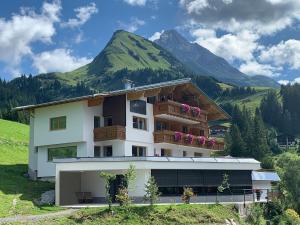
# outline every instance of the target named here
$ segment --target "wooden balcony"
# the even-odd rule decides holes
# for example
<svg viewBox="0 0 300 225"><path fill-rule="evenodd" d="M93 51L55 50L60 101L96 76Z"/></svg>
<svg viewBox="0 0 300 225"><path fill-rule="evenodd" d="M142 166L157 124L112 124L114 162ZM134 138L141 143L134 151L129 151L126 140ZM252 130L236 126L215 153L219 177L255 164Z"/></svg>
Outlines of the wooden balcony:
<svg viewBox="0 0 300 225"><path fill-rule="evenodd" d="M125 131L125 127L116 125L115 126L111 126L96 128L94 130L94 141L102 141L119 139L120 140L125 140L126 135Z"/></svg>
<svg viewBox="0 0 300 225"><path fill-rule="evenodd" d="M208 149L219 151L224 150L224 142L216 141L217 142L213 145L212 145L206 141L206 143L204 144L200 144L198 141L196 136L192 136L194 137L192 142L190 144L186 139L186 135L188 134L183 134L182 138L180 140L176 141L175 138L175 132L173 131L163 130L165 131L160 131L154 132L154 142L157 143L168 143L172 144L188 146L193 147L203 148Z"/></svg>
<svg viewBox="0 0 300 225"><path fill-rule="evenodd" d="M180 119L182 119L186 121L193 121L193 123L207 123L207 112L203 110L202 109L200 115L197 116L193 115L192 111L187 112L183 112L182 109L182 105L183 104L169 100L168 101L156 103L154 106L153 113L155 117L161 118L175 120L180 121Z"/></svg>

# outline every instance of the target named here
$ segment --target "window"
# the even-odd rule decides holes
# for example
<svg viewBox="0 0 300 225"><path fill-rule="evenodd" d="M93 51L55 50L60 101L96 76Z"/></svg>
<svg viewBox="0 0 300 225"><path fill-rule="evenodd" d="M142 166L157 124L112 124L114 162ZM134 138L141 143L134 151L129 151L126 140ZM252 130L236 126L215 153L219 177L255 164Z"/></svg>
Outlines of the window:
<svg viewBox="0 0 300 225"><path fill-rule="evenodd" d="M55 130L66 129L66 116L62 116L60 117L50 118L50 130Z"/></svg>
<svg viewBox="0 0 300 225"><path fill-rule="evenodd" d="M113 151L112 146L104 146L103 151L103 157L112 157L113 155Z"/></svg>
<svg viewBox="0 0 300 225"><path fill-rule="evenodd" d="M134 100L130 101L130 111L132 112L141 114L146 115L146 102L142 100Z"/></svg>
<svg viewBox="0 0 300 225"><path fill-rule="evenodd" d="M154 104L156 103L156 96L150 96L152 97L147 97L147 103Z"/></svg>
<svg viewBox="0 0 300 225"><path fill-rule="evenodd" d="M161 156L169 157L173 154L170 153L172 152L171 149L161 149Z"/></svg>
<svg viewBox="0 0 300 225"><path fill-rule="evenodd" d="M156 124L156 130L159 131L163 130L167 130L167 126L166 122L157 121Z"/></svg>
<svg viewBox="0 0 300 225"><path fill-rule="evenodd" d="M204 155L201 153L194 152L194 157L202 157Z"/></svg>
<svg viewBox="0 0 300 225"><path fill-rule="evenodd" d="M65 147L49 148L48 149L48 161L53 161L54 158L72 158L77 157L77 146L69 146Z"/></svg>
<svg viewBox="0 0 300 225"><path fill-rule="evenodd" d="M98 116L94 116L94 128L99 128L100 126L100 117Z"/></svg>
<svg viewBox="0 0 300 225"><path fill-rule="evenodd" d="M187 152L185 151L183 151L183 157L186 157L187 156Z"/></svg>
<svg viewBox="0 0 300 225"><path fill-rule="evenodd" d="M187 126L183 126L182 129L183 134L184 133L188 133L188 127Z"/></svg>
<svg viewBox="0 0 300 225"><path fill-rule="evenodd" d="M112 116L106 116L108 117L104 117L104 124L105 128L107 126L112 126L113 124L112 120Z"/></svg>
<svg viewBox="0 0 300 225"><path fill-rule="evenodd" d="M144 118L137 117L133 117L133 128L144 130L147 130L146 121L146 119Z"/></svg>
<svg viewBox="0 0 300 225"><path fill-rule="evenodd" d="M200 130L200 136L205 136L204 130Z"/></svg>
<svg viewBox="0 0 300 225"><path fill-rule="evenodd" d="M99 146L94 146L94 157L101 157L101 147Z"/></svg>
<svg viewBox="0 0 300 225"><path fill-rule="evenodd" d="M136 146L132 146L132 156L139 157L146 156L146 147Z"/></svg>

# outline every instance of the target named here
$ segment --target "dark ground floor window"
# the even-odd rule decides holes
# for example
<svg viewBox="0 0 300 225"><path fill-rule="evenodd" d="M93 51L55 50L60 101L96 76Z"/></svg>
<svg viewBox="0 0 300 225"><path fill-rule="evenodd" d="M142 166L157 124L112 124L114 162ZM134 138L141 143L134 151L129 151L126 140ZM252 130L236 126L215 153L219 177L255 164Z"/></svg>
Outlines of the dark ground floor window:
<svg viewBox="0 0 300 225"><path fill-rule="evenodd" d="M218 192L218 195L243 195L244 193L247 194L252 194L252 187L250 186L243 186L239 187L230 187L230 189L227 189L223 192L222 193ZM183 194L183 191L184 187L159 187L159 191L161 194L161 196L179 196ZM194 194L198 195L196 196L216 195L217 191L217 187L205 187L198 186L194 187L190 187L193 189Z"/></svg>

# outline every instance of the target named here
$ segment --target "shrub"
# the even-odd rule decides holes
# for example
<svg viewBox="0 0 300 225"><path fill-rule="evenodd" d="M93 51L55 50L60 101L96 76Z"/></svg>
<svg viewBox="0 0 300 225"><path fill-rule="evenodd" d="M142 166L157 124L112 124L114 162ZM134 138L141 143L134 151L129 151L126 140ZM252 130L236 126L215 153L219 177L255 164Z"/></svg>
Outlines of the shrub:
<svg viewBox="0 0 300 225"><path fill-rule="evenodd" d="M158 201L160 193L159 193L157 184L156 183L155 178L152 176L151 176L148 181L145 185L145 190L146 194L144 196L144 200L146 201L150 201L150 205L152 206Z"/></svg>
<svg viewBox="0 0 300 225"><path fill-rule="evenodd" d="M250 207L250 212L247 218L247 220L250 224L255 225L265 225L266 223L266 222L263 216L263 209L260 204L252 204Z"/></svg>
<svg viewBox="0 0 300 225"><path fill-rule="evenodd" d="M287 225L299 225L300 223L300 218L298 214L295 210L291 209L287 209L284 213L284 221L285 221Z"/></svg>
<svg viewBox="0 0 300 225"><path fill-rule="evenodd" d="M186 204L189 204L190 202L191 197L195 195L194 194L193 189L189 187L185 187L183 193L182 197L182 201Z"/></svg>
<svg viewBox="0 0 300 225"><path fill-rule="evenodd" d="M125 207L129 205L130 205L131 201L131 200L128 194L128 189L126 187L122 187L118 189L118 194L116 196L116 200L119 202L120 206L125 206Z"/></svg>

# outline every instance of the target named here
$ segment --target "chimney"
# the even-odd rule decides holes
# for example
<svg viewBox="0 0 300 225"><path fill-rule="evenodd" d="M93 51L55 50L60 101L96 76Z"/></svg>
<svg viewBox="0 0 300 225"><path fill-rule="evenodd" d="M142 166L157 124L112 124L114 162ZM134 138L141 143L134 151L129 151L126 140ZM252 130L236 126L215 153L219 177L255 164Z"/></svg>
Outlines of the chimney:
<svg viewBox="0 0 300 225"><path fill-rule="evenodd" d="M133 88L134 84L132 83L134 82L128 79L124 79L123 81L124 85L124 89L127 89L125 90Z"/></svg>

